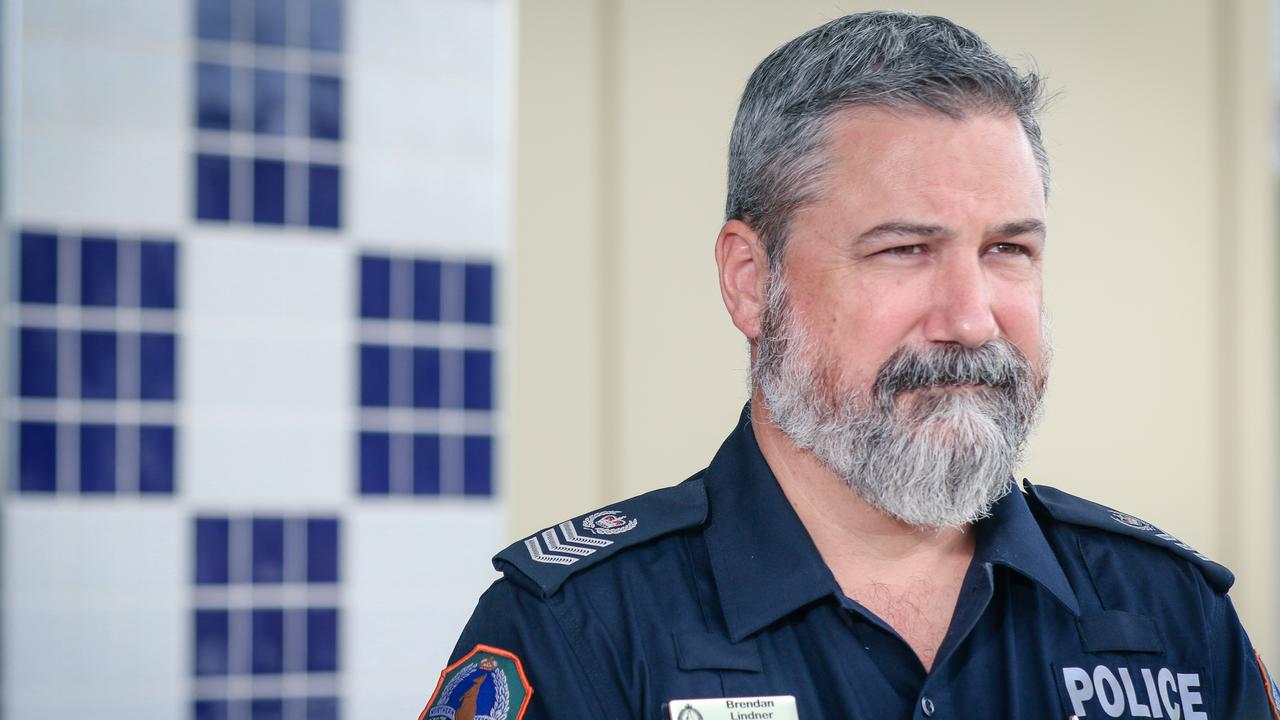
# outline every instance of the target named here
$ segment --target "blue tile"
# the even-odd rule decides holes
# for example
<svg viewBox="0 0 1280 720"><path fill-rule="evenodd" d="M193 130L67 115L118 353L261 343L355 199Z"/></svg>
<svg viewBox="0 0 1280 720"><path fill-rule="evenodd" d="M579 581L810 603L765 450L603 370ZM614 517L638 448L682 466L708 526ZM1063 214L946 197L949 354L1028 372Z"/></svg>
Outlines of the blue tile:
<svg viewBox="0 0 1280 720"><path fill-rule="evenodd" d="M177 244L170 240L144 240L139 243L140 261L140 282L139 295L141 307L153 309L172 309L177 307Z"/></svg>
<svg viewBox="0 0 1280 720"><path fill-rule="evenodd" d="M288 26L287 0L254 0L254 42L260 45L275 46L280 47L286 45L288 36Z"/></svg>
<svg viewBox="0 0 1280 720"><path fill-rule="evenodd" d="M360 349L360 404L364 407L387 407L390 403L390 350L387 346L361 344Z"/></svg>
<svg viewBox="0 0 1280 720"><path fill-rule="evenodd" d="M440 436L432 434L418 434L413 437L413 491L415 495L438 495L440 491L440 477L441 473L440 456Z"/></svg>
<svg viewBox="0 0 1280 720"><path fill-rule="evenodd" d="M53 423L33 422L24 422L19 425L18 432L19 453L18 490L24 493L53 493L56 489L57 451L57 428Z"/></svg>
<svg viewBox="0 0 1280 720"><path fill-rule="evenodd" d="M278 674L283 672L284 660L284 612L278 609L254 609L251 616L252 636L252 654L251 669L253 674Z"/></svg>
<svg viewBox="0 0 1280 720"><path fill-rule="evenodd" d="M80 301L83 306L110 307L117 305L118 249L118 243L113 239L107 238L85 237L81 243L81 286Z"/></svg>
<svg viewBox="0 0 1280 720"><path fill-rule="evenodd" d="M175 431L173 427L165 426L141 426L139 430L139 492L145 494L173 494L175 485Z"/></svg>
<svg viewBox="0 0 1280 720"><path fill-rule="evenodd" d="M390 438L387 433L375 432L361 432L360 437L360 495L385 495L389 493L390 462Z"/></svg>
<svg viewBox="0 0 1280 720"><path fill-rule="evenodd" d="M228 720L228 702L220 700L196 700L193 705L193 712L194 720Z"/></svg>
<svg viewBox="0 0 1280 720"><path fill-rule="evenodd" d="M21 266L19 301L26 303L36 303L53 304L57 303L58 255L58 238L54 234L23 231L20 236Z"/></svg>
<svg viewBox="0 0 1280 720"><path fill-rule="evenodd" d="M249 720L283 720L284 716L284 704L282 699L259 699L251 700L250 707Z"/></svg>
<svg viewBox="0 0 1280 720"><path fill-rule="evenodd" d="M464 494L469 495L493 495L493 438L486 436L465 436L464 441Z"/></svg>
<svg viewBox="0 0 1280 720"><path fill-rule="evenodd" d="M312 608L307 610L307 672L336 672L339 666L338 610L334 608Z"/></svg>
<svg viewBox="0 0 1280 720"><path fill-rule="evenodd" d="M418 321L435 322L441 320L441 278L442 266L440 261L420 259L414 262L413 277L414 319Z"/></svg>
<svg viewBox="0 0 1280 720"><path fill-rule="evenodd" d="M196 67L196 124L197 128L229 131L232 126L232 72L229 66L216 63L198 63Z"/></svg>
<svg viewBox="0 0 1280 720"><path fill-rule="evenodd" d="M285 524L283 518L253 518L252 523L252 582L257 583L281 583L284 579L285 557Z"/></svg>
<svg viewBox="0 0 1280 720"><path fill-rule="evenodd" d="M232 38L232 27L231 0L197 0L195 17L196 21L196 35L199 39L228 41Z"/></svg>
<svg viewBox="0 0 1280 720"><path fill-rule="evenodd" d="M365 255L360 257L360 317L365 318L385 319L390 317L390 291L391 263L390 258Z"/></svg>
<svg viewBox="0 0 1280 720"><path fill-rule="evenodd" d="M80 335L80 394L83 399L114 399L117 394L117 336L115 332L83 331Z"/></svg>
<svg viewBox="0 0 1280 720"><path fill-rule="evenodd" d="M494 266L488 263L467 263L464 268L464 319L467 323L492 325L495 321L494 304Z"/></svg>
<svg viewBox="0 0 1280 720"><path fill-rule="evenodd" d="M309 131L312 138L338 140L342 139L342 82L340 78L332 76L310 75L308 83L309 109Z"/></svg>
<svg viewBox="0 0 1280 720"><path fill-rule="evenodd" d="M79 428L80 464L80 491L87 494L112 493L116 488L116 428L110 425L84 424Z"/></svg>
<svg viewBox="0 0 1280 720"><path fill-rule="evenodd" d="M311 164L308 171L309 183L308 224L313 227L338 228L341 224L340 204L341 198L341 170L338 166L319 164Z"/></svg>
<svg viewBox="0 0 1280 720"><path fill-rule="evenodd" d="M176 337L169 333L142 333L139 337L139 386L141 400L174 400L176 396Z"/></svg>
<svg viewBox="0 0 1280 720"><path fill-rule="evenodd" d="M468 409L487 410L494 408L495 388L495 377L493 364L494 352L487 350L465 350L464 355L464 407Z"/></svg>
<svg viewBox="0 0 1280 720"><path fill-rule="evenodd" d="M199 609L195 611L194 643L194 668L196 676L210 676L227 675L230 667L229 658L229 614L226 610Z"/></svg>
<svg viewBox="0 0 1280 720"><path fill-rule="evenodd" d="M459 379L456 375L457 371L464 367L464 356L462 350L452 349L443 349L441 353L442 367L452 370L452 381L447 383L442 381L442 397L441 406L449 408L462 408L465 394L465 386L459 387Z"/></svg>
<svg viewBox="0 0 1280 720"><path fill-rule="evenodd" d="M280 135L287 133L287 76L285 72L259 68L254 71L254 133Z"/></svg>
<svg viewBox="0 0 1280 720"><path fill-rule="evenodd" d="M226 221L230 220L230 157L199 154L196 159L196 218L200 220L211 220Z"/></svg>
<svg viewBox="0 0 1280 720"><path fill-rule="evenodd" d="M426 408L435 408L440 407L441 399L441 374L440 370L441 354L439 348L419 347L413 349L412 365L413 369L413 403L415 407Z"/></svg>
<svg viewBox="0 0 1280 720"><path fill-rule="evenodd" d="M195 584L200 585L211 585L226 584L230 581L229 570L229 552L230 522L227 518L207 517L197 517L195 521Z"/></svg>
<svg viewBox="0 0 1280 720"><path fill-rule="evenodd" d="M343 48L343 29L344 25L343 4L341 0L311 0L310 4L309 33L309 44L312 49L333 52L341 52Z"/></svg>
<svg viewBox="0 0 1280 720"><path fill-rule="evenodd" d="M57 396L58 358L58 336L56 330L41 328L24 328L19 330L19 394L24 397L40 397L51 398Z"/></svg>
<svg viewBox="0 0 1280 720"><path fill-rule="evenodd" d="M339 524L337 518L310 518L307 522L307 574L306 581L312 583L329 583L338 582L339 578L340 549L339 542Z"/></svg>
<svg viewBox="0 0 1280 720"><path fill-rule="evenodd" d="M285 205L286 201L286 164L282 161L267 159L254 159L253 164L253 194L254 198L253 221L259 224L284 224L286 217Z"/></svg>
<svg viewBox="0 0 1280 720"><path fill-rule="evenodd" d="M309 720L339 720L340 715L339 708L339 699L335 697L315 697L306 699L306 708L304 716Z"/></svg>

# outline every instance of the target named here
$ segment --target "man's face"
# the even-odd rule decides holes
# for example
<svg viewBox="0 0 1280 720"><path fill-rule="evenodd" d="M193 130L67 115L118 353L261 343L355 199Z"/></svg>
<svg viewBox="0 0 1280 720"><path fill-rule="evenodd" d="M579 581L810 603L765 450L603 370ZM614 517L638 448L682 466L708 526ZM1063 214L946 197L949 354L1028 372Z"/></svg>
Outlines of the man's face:
<svg viewBox="0 0 1280 720"><path fill-rule="evenodd" d="M793 217L782 275L771 277L754 372L772 419L799 447L808 448L873 505L916 526L961 525L979 519L1008 487L1007 480L1038 413L1047 352L1041 329L1041 260L1045 235L1041 179L1017 119L981 116L959 121L933 115L860 110L838 115L830 140L830 167L822 199Z"/></svg>
<svg viewBox="0 0 1280 720"><path fill-rule="evenodd" d="M1020 349L1036 368L1041 366L1042 267L1045 207L1041 179L1028 142L1016 118L979 115L958 121L932 113L897 113L876 109L856 109L838 115L830 139L831 162L822 199L796 213L791 222L785 265L791 308L817 348L839 362L831 378L844 390L869 389L879 368L898 349L954 344L973 349L1001 337Z"/></svg>

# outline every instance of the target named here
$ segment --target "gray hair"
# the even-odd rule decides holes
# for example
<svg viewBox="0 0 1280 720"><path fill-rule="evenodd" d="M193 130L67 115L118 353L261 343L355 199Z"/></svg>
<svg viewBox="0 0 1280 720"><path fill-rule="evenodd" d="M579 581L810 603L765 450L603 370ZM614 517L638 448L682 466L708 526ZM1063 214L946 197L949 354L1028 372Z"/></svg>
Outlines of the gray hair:
<svg viewBox="0 0 1280 720"><path fill-rule="evenodd" d="M761 234L774 272L780 267L790 219L795 212L819 197L825 164L824 152L831 118L841 109L863 106L932 110L957 120L975 112L1016 115L1026 133L1048 195L1049 168L1038 119L1043 102L1041 78L1032 70L1022 75L973 32L941 17L882 11L845 16L811 30L773 51L753 72L745 88L734 124L730 143L726 219L741 219Z"/></svg>

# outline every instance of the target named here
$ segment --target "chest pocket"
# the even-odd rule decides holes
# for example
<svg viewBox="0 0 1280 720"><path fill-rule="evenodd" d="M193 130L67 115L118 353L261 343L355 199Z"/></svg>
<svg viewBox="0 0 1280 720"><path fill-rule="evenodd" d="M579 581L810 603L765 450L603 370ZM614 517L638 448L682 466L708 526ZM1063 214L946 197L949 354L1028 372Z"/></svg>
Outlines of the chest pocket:
<svg viewBox="0 0 1280 720"><path fill-rule="evenodd" d="M1118 611L1103 611L1084 615L1077 621L1083 655L1052 663L1065 714L1079 718L1146 718L1176 720L1210 720L1211 695L1207 675L1202 668L1172 662L1165 654L1165 645L1153 621L1146 616Z"/></svg>

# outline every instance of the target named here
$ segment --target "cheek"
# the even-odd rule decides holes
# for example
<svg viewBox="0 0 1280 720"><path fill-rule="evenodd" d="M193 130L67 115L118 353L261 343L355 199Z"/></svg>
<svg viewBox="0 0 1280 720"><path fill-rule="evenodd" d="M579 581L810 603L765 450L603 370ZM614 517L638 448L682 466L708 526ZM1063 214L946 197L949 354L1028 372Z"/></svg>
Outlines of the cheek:
<svg viewBox="0 0 1280 720"><path fill-rule="evenodd" d="M1037 365L1042 361L1044 336L1043 331L1043 306L1037 293L1033 296L1020 295L1002 303L996 316L1003 335L1017 346Z"/></svg>
<svg viewBox="0 0 1280 720"><path fill-rule="evenodd" d="M855 299L843 298L823 308L823 339L829 348L838 353L846 374L853 377L861 384L869 385L886 360L900 348L911 343L913 334L921 325L928 309L922 301L924 294L919 292L894 292L892 288L863 289L864 294Z"/></svg>

